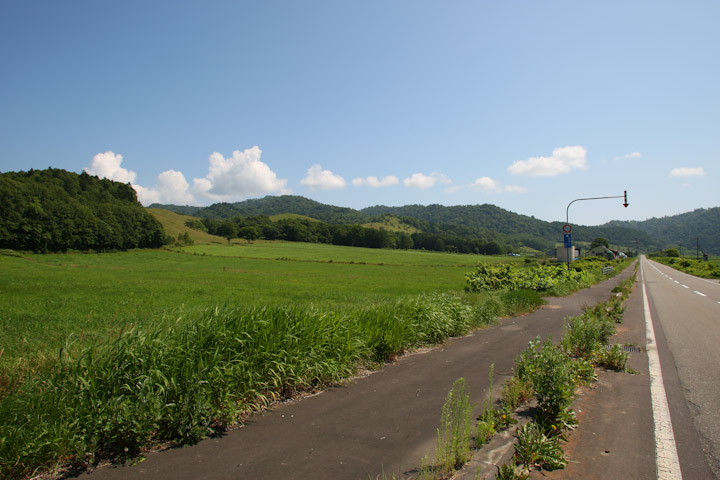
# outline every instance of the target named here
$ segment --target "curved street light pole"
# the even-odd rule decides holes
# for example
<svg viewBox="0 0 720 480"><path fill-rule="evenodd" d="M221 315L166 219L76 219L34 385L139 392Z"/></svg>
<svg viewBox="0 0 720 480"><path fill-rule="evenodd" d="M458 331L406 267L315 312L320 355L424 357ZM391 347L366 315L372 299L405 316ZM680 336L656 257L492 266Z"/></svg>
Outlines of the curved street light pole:
<svg viewBox="0 0 720 480"><path fill-rule="evenodd" d="M595 197L587 198L582 198L576 199L570 202L567 207L566 212L566 224L569 224L569 209L572 204L578 201L595 200L606 199L619 198L623 198L626 200L623 204L626 208L629 204L627 202L627 192L625 190L624 195L614 196Z"/></svg>
<svg viewBox="0 0 720 480"><path fill-rule="evenodd" d="M624 191L624 195L614 196L595 197L585 198L581 198L571 201L568 205L566 209L566 224L564 225L569 225L569 209L572 204L578 201L596 200L607 199L620 198L624 198L623 206L627 208L629 204L628 205L627 198L627 191ZM567 251L567 263L569 269L571 258L570 251ZM571 244L569 248L573 249L572 245ZM574 252L572 256L574 259Z"/></svg>

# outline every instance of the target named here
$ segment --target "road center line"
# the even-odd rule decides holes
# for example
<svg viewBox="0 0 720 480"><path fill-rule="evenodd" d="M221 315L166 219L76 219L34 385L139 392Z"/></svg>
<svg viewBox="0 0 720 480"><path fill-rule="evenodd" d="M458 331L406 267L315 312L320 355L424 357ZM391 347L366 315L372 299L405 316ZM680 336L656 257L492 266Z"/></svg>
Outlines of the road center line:
<svg viewBox="0 0 720 480"><path fill-rule="evenodd" d="M644 311L646 326L646 350L648 357L652 406L655 429L655 447L657 476L658 480L669 480L682 479L681 471L678 456L661 368L647 294L644 276L644 271L641 264L641 271Z"/></svg>
<svg viewBox="0 0 720 480"><path fill-rule="evenodd" d="M682 287L688 289L689 289L689 287L683 284Z"/></svg>
<svg viewBox="0 0 720 480"><path fill-rule="evenodd" d="M695 291L693 292L699 295L704 297L707 296L707 295L698 291Z"/></svg>
<svg viewBox="0 0 720 480"><path fill-rule="evenodd" d="M675 280L674 283L679 284L679 281Z"/></svg>

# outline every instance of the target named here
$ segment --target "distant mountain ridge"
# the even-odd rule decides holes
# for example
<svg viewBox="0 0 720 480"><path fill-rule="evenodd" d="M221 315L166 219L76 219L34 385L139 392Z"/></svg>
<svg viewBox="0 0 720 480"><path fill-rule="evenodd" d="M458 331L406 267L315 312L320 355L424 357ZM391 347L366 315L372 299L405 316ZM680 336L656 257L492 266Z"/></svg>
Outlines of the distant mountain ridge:
<svg viewBox="0 0 720 480"><path fill-rule="evenodd" d="M161 208L188 215L218 219L232 218L238 216L274 215L288 213L308 216L328 223L343 224L363 224L383 215L392 215L423 231L438 232L481 237L487 240L499 240L516 245L526 245L539 250L562 242L562 222L548 222L506 210L491 204L454 206L432 205L408 205L400 207L374 206L360 210L323 204L301 196L283 195L252 199L234 203L219 203L206 207L196 207L153 204L149 208ZM607 238L611 243L651 251L674 245L681 239L689 247L691 238L694 246L696 237L701 237L700 245L708 252L720 255L720 207L710 209L701 209L684 214L639 222L612 221L600 226L587 226L575 225L572 233L574 242L590 242L597 237Z"/></svg>
<svg viewBox="0 0 720 480"><path fill-rule="evenodd" d="M693 211L671 216L650 219L643 221L611 221L605 225L615 227L626 227L640 230L656 238L663 239L666 243L679 249L680 245L688 256L692 256L697 250L699 244L699 250L715 254L720 254L720 206L711 208L698 208Z"/></svg>

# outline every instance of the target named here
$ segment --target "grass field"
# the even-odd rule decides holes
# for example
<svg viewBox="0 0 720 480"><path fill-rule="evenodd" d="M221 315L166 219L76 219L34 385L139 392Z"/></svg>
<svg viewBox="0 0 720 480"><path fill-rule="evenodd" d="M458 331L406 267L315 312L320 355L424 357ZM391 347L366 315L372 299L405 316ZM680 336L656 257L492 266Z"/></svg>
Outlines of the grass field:
<svg viewBox="0 0 720 480"><path fill-rule="evenodd" d="M55 356L71 333L80 344L105 338L132 324L149 324L164 316L193 315L215 305L245 306L256 305L310 305L325 309L367 306L425 292L461 291L464 285L464 275L480 262L514 261L507 257L490 257L411 251L383 250L309 244L260 241L252 244L198 245L175 250L141 251L101 254L0 254L0 328L2 332L0 366L12 364L21 358L30 359L40 356Z"/></svg>
<svg viewBox="0 0 720 480"><path fill-rule="evenodd" d="M327 387L353 374L359 368L376 366L407 350L435 343L493 323L498 316L530 311L545 302L538 291L518 289L464 293L465 275L477 269L479 263L522 262L516 257L490 257L410 251L366 249L302 243L260 242L248 244L215 244L103 254L27 254L0 251L0 478L18 479L71 466L82 469L102 459L129 460L151 445L160 443L187 444L220 431L278 399L289 398L297 392ZM556 292L569 292L603 278L599 268L582 283L566 280Z"/></svg>

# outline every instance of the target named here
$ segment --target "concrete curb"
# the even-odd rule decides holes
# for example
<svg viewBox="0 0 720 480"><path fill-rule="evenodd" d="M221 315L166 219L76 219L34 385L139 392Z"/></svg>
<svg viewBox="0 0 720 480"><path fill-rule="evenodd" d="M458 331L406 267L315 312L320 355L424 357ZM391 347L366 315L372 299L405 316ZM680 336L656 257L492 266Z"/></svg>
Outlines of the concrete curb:
<svg viewBox="0 0 720 480"><path fill-rule="evenodd" d="M514 446L517 442L516 431L532 419L531 411L536 407L534 400L532 403L524 406L519 410L513 413L513 417L518 422L508 429L494 435L490 441L477 450L470 461L461 469L456 472L451 479L456 480L486 479L488 480L495 479L499 467L510 462L515 452Z"/></svg>

